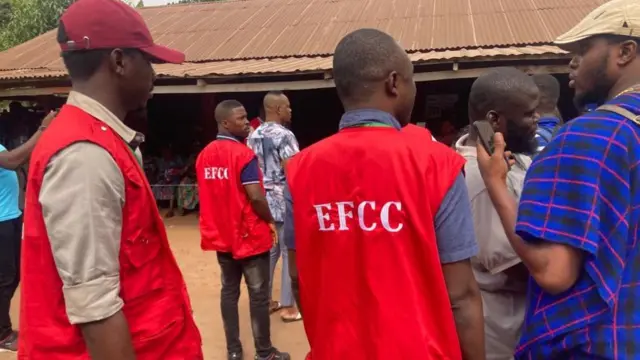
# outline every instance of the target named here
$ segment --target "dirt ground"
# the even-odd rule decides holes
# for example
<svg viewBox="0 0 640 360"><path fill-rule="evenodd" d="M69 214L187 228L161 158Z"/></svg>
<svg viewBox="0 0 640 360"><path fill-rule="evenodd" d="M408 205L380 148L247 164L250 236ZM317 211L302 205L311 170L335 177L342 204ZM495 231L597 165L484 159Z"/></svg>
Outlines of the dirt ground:
<svg viewBox="0 0 640 360"><path fill-rule="evenodd" d="M206 360L226 360L225 340L219 306L220 272L214 253L204 253L199 246L199 235L196 216L190 216L167 219L166 225L171 245L185 277L194 310L195 317L203 338L204 355ZM302 323L284 324L275 313L272 317L271 331L273 344L281 350L289 352L294 360L303 360L308 350L308 345ZM239 308L241 327L241 337L244 347L246 360L253 359L254 353L250 324L247 292L243 285ZM19 299L18 295L13 299L12 318L17 326ZM274 297L279 300L280 283L279 266L275 277L274 292ZM7 353L0 353L0 360L16 360L16 355Z"/></svg>

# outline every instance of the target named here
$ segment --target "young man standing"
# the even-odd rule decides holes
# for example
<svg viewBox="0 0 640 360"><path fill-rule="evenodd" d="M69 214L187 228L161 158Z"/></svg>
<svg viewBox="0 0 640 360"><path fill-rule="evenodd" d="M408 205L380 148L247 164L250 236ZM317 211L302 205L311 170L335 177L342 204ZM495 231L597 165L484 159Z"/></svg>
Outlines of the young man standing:
<svg viewBox="0 0 640 360"><path fill-rule="evenodd" d="M612 0L597 8L570 31L556 39L556 44L572 52L574 56L569 65L569 86L575 89L574 101L579 109L592 102L604 105L569 122L561 128L528 170L527 177L518 208L506 185L505 142L501 134L496 134L493 157L478 146L478 162L488 190L511 245L531 274L524 330L515 354L516 359L582 359L623 360L640 358L640 320L637 300L640 296L640 226L640 62L640 0Z"/></svg>
<svg viewBox="0 0 640 360"><path fill-rule="evenodd" d="M543 150L546 145L550 142L557 129L561 126L562 120L557 106L560 95L560 85L557 79L553 76L549 74L534 74L531 77L539 90L540 98L537 111L540 116L537 127L536 138L538 145L534 153L538 153Z"/></svg>
<svg viewBox="0 0 640 360"><path fill-rule="evenodd" d="M12 151L8 151L4 146L0 144L0 350L17 351L18 341L18 333L13 330L9 313L12 298L19 284L20 278L20 260L22 237L22 212L20 202L20 187L17 170L28 161L35 145L43 132L55 116L55 113L50 113L45 118L39 128L29 140Z"/></svg>
<svg viewBox="0 0 640 360"><path fill-rule="evenodd" d="M251 320L257 360L289 360L289 354L280 352L272 346L270 335L269 300L269 250L278 243L276 224L271 214L264 192L261 173L255 153L242 143L249 134L250 127L246 111L242 104L234 100L224 100L215 108L215 116L218 126L218 136L197 156L196 169L201 204L200 213L201 247L206 251L216 251L222 274L221 307L229 360L240 360L244 357L239 335L238 301L240 294L240 285L243 275L249 291Z"/></svg>
<svg viewBox="0 0 640 360"><path fill-rule="evenodd" d="M341 120L339 133L309 147L293 158L288 165L288 205L290 218L286 220L288 245L297 258L294 284L299 284L300 303L305 319L304 324L311 348L308 359L317 360L349 359L355 360L411 359L485 360L481 296L469 261L477 252L467 191L462 172L464 160L445 145L399 131L409 122L416 91L413 75L413 66L405 52L392 37L376 29L361 29L344 36L335 50L333 65L336 88L346 111Z"/></svg>
<svg viewBox="0 0 640 360"><path fill-rule="evenodd" d="M289 100L283 93L274 91L269 93L264 97L263 105L265 120L250 136L247 143L257 156L263 174L267 200L277 226L279 236L282 237L285 206L284 200L285 168L289 159L299 151L298 143L292 131L287 128L291 125L292 112ZM283 259L281 279L281 301L271 301L270 308L272 312L282 309L281 319L286 322L298 321L302 318L295 306L294 298L292 294L287 251L283 241L271 250L270 281L270 294L272 294L274 273L279 257Z"/></svg>
<svg viewBox="0 0 640 360"><path fill-rule="evenodd" d="M141 16L132 8L121 1L103 0L80 0L73 3L61 17L58 34L63 60L72 82L72 89L66 104L38 142L31 157L26 201L22 263L19 358L34 360L57 360L80 359L111 360L203 359L200 334L195 324L183 277L171 251L164 226L142 168L139 146L144 137L123 124L126 114L146 107L155 77L150 61L180 63L185 59L183 54L155 44Z"/></svg>
<svg viewBox="0 0 640 360"><path fill-rule="evenodd" d="M466 182L473 212L474 228L480 251L472 261L475 276L482 294L485 325L485 341L488 360L511 360L521 332L525 316L528 273L518 256L509 243L499 216L494 207L478 167L476 145L479 141L473 133L462 136L455 144L455 150L467 160L464 168ZM495 131L503 132L509 140L509 149L518 160L509 170L506 183L510 194L517 201L521 195L527 169L531 164L531 155L536 149L535 133L537 120L536 107L538 103L538 89L529 76L514 68L498 68L480 76L472 85L469 97L469 112L470 122L485 121L492 125Z"/></svg>

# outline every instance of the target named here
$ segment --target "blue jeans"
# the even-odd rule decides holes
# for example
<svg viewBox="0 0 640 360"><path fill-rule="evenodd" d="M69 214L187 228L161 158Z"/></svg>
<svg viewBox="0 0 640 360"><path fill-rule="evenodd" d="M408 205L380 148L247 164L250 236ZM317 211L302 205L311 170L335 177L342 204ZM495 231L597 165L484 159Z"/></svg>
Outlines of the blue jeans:
<svg viewBox="0 0 640 360"><path fill-rule="evenodd" d="M270 254L270 274L269 293L272 294L274 273L278 261L281 256L283 261L282 265L281 280L281 298L280 302L283 307L292 307L295 303L292 291L290 274L289 273L289 262L287 249L284 240L284 223L278 222L276 225L278 233L278 238L279 240L277 245L272 247Z"/></svg>

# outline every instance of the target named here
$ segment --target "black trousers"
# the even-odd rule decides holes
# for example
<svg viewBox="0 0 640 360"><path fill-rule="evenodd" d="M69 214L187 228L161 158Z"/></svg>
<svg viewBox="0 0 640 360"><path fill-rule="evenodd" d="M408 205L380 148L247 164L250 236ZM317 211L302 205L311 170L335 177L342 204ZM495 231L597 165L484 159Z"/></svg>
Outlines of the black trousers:
<svg viewBox="0 0 640 360"><path fill-rule="evenodd" d="M228 352L233 353L242 352L242 345L240 341L239 326L238 304L241 280L244 275L249 294L251 323L256 353L261 357L266 357L274 351L270 337L269 288L270 256L269 252L248 258L239 260L233 259L231 254L218 252L217 256L221 269L222 279L221 302L221 311L223 320Z"/></svg>
<svg viewBox="0 0 640 360"><path fill-rule="evenodd" d="M19 284L20 276L20 262L22 230L22 217L14 219L0 222L0 337L6 334L12 327L11 320L9 315L11 300Z"/></svg>

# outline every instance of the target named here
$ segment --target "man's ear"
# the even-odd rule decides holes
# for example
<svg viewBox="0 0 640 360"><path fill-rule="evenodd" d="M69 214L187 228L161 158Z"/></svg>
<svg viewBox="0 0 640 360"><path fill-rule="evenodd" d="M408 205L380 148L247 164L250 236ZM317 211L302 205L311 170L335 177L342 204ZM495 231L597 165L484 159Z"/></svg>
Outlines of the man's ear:
<svg viewBox="0 0 640 360"><path fill-rule="evenodd" d="M385 89L389 94L394 96L398 96L398 84L400 80L399 75L396 71L391 71L393 72L390 72L386 80L385 81Z"/></svg>
<svg viewBox="0 0 640 360"><path fill-rule="evenodd" d="M120 75L124 75L125 60L124 50L117 48L110 52L109 57L109 64L112 68L114 72Z"/></svg>
<svg viewBox="0 0 640 360"><path fill-rule="evenodd" d="M500 117L498 113L494 110L490 110L485 116L485 120L489 122L494 130L494 131L498 131L499 128Z"/></svg>
<svg viewBox="0 0 640 360"><path fill-rule="evenodd" d="M625 66L632 62L638 55L638 42L633 40L628 40L621 43L619 47L619 53L617 63L620 66Z"/></svg>

